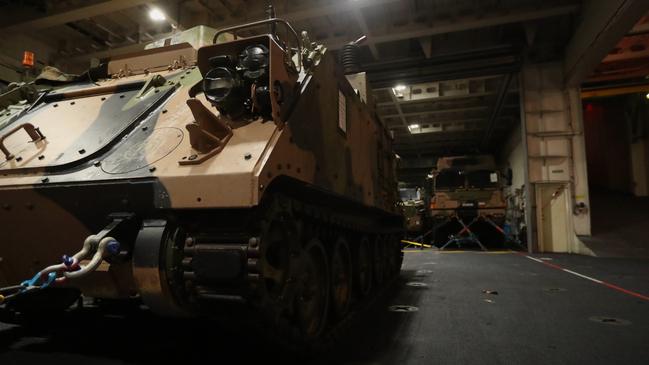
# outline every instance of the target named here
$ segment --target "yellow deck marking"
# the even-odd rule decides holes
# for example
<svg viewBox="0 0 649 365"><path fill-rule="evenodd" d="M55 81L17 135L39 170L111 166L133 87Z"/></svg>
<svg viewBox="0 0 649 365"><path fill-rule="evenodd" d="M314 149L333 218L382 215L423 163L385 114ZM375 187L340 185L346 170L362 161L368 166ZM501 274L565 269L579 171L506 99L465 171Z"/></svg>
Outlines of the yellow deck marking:
<svg viewBox="0 0 649 365"><path fill-rule="evenodd" d="M448 251L444 250L446 251L437 251L440 253L450 254L457 253L467 253L488 254L509 254L514 253L514 251L508 250L488 251L484 251L464 250L454 250Z"/></svg>
<svg viewBox="0 0 649 365"><path fill-rule="evenodd" d="M429 252L437 254L456 254L465 253L488 254L510 254L515 253L515 251L507 250L482 251L468 250L450 250L446 251L423 249L425 250L419 249L403 249L402 252L407 253L422 253Z"/></svg>

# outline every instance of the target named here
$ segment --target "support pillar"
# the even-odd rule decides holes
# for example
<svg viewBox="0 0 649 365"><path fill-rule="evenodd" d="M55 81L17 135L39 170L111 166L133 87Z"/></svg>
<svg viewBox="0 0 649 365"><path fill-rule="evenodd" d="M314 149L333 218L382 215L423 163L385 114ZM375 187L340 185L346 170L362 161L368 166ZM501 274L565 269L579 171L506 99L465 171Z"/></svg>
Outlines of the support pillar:
<svg viewBox="0 0 649 365"><path fill-rule="evenodd" d="M528 239L532 251L545 252L591 253L581 242L576 235L590 235L589 203L584 140L581 112L581 101L578 88L564 88L563 64L558 63L524 65L521 75L523 133L527 157L527 190L528 204L526 217L529 233Z"/></svg>

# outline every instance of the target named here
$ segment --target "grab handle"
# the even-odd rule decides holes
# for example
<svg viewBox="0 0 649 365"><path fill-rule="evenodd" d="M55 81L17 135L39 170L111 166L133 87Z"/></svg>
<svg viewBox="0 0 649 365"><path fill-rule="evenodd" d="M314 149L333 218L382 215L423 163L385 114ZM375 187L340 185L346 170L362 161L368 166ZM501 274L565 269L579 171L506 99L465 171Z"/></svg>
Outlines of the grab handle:
<svg viewBox="0 0 649 365"><path fill-rule="evenodd" d="M2 136L0 138L0 149L4 154L7 160L12 160L15 156L8 150L4 144L5 139L17 132L21 129L25 130L32 140L32 142L37 142L46 138L39 129L30 123L24 123L14 128Z"/></svg>
<svg viewBox="0 0 649 365"><path fill-rule="evenodd" d="M236 31L247 28L256 27L263 25L269 24L274 26L278 23L284 25L294 38L298 49L297 48L298 61L296 67L297 71L300 72L302 65L302 45L299 38L297 33L293 27L286 20L279 18L272 18L268 19L247 23L240 25L232 26L218 30L213 38L213 44L216 44L218 37L222 34L228 32L236 33ZM285 53L290 56L290 47L282 47Z"/></svg>

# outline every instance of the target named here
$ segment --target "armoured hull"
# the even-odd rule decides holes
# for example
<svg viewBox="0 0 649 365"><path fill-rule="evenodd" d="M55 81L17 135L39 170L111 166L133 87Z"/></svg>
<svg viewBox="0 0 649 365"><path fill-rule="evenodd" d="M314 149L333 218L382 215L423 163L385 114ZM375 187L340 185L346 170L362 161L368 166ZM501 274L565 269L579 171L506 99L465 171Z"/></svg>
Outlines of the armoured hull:
<svg viewBox="0 0 649 365"><path fill-rule="evenodd" d="M0 276L5 312L27 318L33 309L48 305L43 289L54 297L57 290L93 297L141 301L157 314L179 316L218 315L221 303L237 303L253 309L291 343L313 344L348 315L351 307L365 301L399 271L401 256L399 245L403 221L398 212L394 160L389 136L351 87L332 56L321 47L297 38L297 50L270 34L194 48L191 43L180 43L111 61L107 69L117 71L113 78L80 82L39 92L40 97L21 113L4 122L0 133L6 159L0 163L0 258ZM56 303L63 309L77 297L68 294ZM277 18L267 24L287 24ZM33 276L19 287L11 286Z"/></svg>

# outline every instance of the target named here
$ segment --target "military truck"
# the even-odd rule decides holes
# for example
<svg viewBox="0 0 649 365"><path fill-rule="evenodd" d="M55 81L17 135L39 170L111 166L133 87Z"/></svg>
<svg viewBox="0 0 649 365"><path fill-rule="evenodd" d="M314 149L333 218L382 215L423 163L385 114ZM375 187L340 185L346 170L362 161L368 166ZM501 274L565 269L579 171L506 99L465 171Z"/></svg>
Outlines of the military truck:
<svg viewBox="0 0 649 365"><path fill-rule="evenodd" d="M406 234L413 237L421 234L424 227L426 207L422 190L417 187L409 187L406 185L400 185L399 189L399 193L405 222Z"/></svg>
<svg viewBox="0 0 649 365"><path fill-rule="evenodd" d="M502 187L502 177L497 169L493 156L487 155L475 155L473 156L463 156L443 157L438 159L436 167L432 172L431 187L432 191L429 208L429 215L432 221L431 226L441 228L445 223L459 219L468 224L477 217L487 218L497 225L503 225L506 209L506 203L503 196ZM435 234L436 240L446 240L446 235Z"/></svg>
<svg viewBox="0 0 649 365"><path fill-rule="evenodd" d="M403 227L399 210L391 137L353 88L331 53L283 20L275 17L216 31L200 26L156 43L137 53L113 58L101 68L79 75L40 77L36 83L22 86L25 92L36 93L26 100L7 99L0 131L0 297L3 321L20 321L67 308L81 297L140 303L161 316L216 317L231 316L232 305L246 312L233 320L256 318L260 328L270 328L275 338L297 346L314 346L373 296L400 270Z"/></svg>

